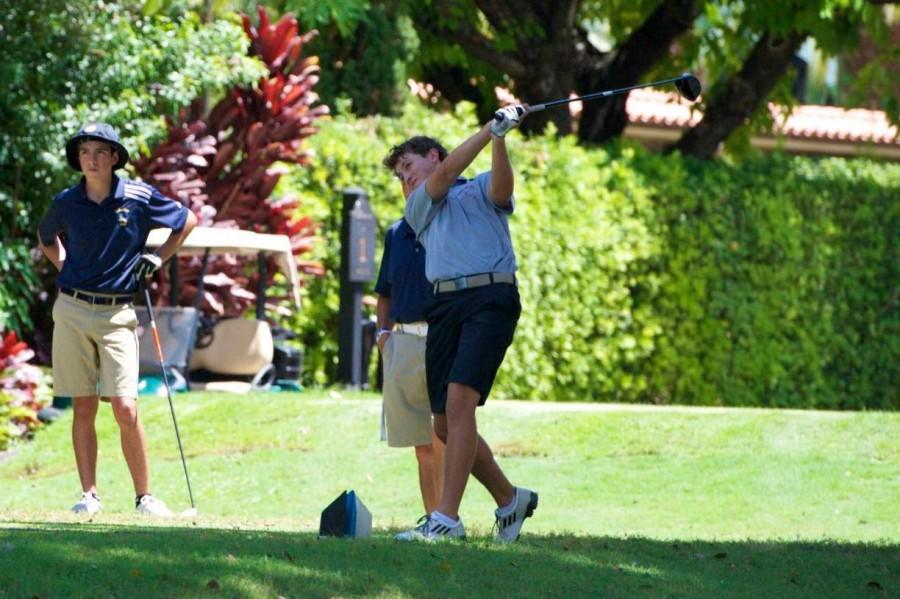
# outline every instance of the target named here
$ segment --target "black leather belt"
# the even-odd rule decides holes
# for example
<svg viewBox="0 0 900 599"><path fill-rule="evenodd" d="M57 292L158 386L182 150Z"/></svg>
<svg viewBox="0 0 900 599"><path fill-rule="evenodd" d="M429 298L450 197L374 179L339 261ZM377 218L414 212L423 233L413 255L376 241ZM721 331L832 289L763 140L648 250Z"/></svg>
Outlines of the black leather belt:
<svg viewBox="0 0 900 599"><path fill-rule="evenodd" d="M502 283L516 285L515 273L506 273L485 273L438 281L434 283L434 293L440 293L451 292L469 288L479 287L498 283Z"/></svg>
<svg viewBox="0 0 900 599"><path fill-rule="evenodd" d="M60 288L60 292L70 296L77 300L83 301L95 305L108 305L108 306L124 304L132 302L134 296L128 295L106 296L100 296L87 293L77 290L66 288Z"/></svg>

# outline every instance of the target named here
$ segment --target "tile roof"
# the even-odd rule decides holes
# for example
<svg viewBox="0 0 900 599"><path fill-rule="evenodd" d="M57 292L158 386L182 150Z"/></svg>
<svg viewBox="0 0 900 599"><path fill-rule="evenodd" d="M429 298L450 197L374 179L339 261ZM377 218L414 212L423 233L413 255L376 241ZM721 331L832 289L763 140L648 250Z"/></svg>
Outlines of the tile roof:
<svg viewBox="0 0 900 599"><path fill-rule="evenodd" d="M797 106L790 112L770 102L769 109L775 124L773 133L796 139L838 141L852 143L865 143L900 147L900 137L897 126L891 124L884 112L864 109L845 109L831 106L803 105ZM697 110L692 110L692 105L676 94L643 89L631 92L626 105L630 123L679 128L695 125L703 115Z"/></svg>
<svg viewBox="0 0 900 599"><path fill-rule="evenodd" d="M777 107L770 106L770 110L775 118L776 123L784 121L781 129L785 134L794 136L860 142L900 145L897 127L891 125L884 112L862 109L845 109L829 106L805 105L797 107L789 116Z"/></svg>

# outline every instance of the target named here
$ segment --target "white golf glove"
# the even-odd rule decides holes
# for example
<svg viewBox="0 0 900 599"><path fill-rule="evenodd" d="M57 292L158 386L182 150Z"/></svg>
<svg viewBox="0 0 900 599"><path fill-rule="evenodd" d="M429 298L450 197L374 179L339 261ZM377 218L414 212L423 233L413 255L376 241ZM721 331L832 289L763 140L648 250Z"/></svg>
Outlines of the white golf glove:
<svg viewBox="0 0 900 599"><path fill-rule="evenodd" d="M494 120L491 125L491 130L492 134L498 137L502 137L513 128L517 127L526 113L526 109L521 105L510 105L499 110L494 113Z"/></svg>
<svg viewBox="0 0 900 599"><path fill-rule="evenodd" d="M140 257L138 262L134 270L135 275L140 279L152 276L162 265L162 259L154 253L143 253Z"/></svg>

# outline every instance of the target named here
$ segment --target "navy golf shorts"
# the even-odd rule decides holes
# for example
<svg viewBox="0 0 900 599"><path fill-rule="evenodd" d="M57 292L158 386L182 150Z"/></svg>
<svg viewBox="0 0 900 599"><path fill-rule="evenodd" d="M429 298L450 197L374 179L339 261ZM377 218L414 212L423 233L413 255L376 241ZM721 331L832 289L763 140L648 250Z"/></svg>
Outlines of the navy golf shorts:
<svg viewBox="0 0 900 599"><path fill-rule="evenodd" d="M426 376L431 409L434 414L445 414L448 384L452 382L470 386L480 393L479 406L486 401L501 363L512 340L521 309L518 288L514 285L497 283L484 286L437 294L425 306L425 315L429 325L426 347Z"/></svg>

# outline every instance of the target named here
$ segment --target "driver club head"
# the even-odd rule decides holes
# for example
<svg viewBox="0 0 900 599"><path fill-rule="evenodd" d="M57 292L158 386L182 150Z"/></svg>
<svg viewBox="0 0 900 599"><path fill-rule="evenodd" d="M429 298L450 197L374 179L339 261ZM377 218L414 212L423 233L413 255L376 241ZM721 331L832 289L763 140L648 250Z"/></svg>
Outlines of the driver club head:
<svg viewBox="0 0 900 599"><path fill-rule="evenodd" d="M695 101L699 96L702 90L700 82L696 77L689 73L684 73L679 79L674 82L675 85L681 95L690 101Z"/></svg>

